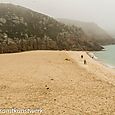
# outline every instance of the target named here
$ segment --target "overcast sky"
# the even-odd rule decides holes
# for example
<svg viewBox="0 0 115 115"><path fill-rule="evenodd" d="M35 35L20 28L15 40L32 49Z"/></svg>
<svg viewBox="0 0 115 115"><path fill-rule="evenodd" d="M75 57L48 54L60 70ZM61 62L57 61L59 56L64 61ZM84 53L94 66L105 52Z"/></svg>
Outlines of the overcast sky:
<svg viewBox="0 0 115 115"><path fill-rule="evenodd" d="M110 31L114 31L115 33L115 0L0 0L0 2L9 2L15 4L16 4L30 8L39 12L44 13L55 18L65 18L77 20L92 22L94 22L96 23L105 29Z"/></svg>

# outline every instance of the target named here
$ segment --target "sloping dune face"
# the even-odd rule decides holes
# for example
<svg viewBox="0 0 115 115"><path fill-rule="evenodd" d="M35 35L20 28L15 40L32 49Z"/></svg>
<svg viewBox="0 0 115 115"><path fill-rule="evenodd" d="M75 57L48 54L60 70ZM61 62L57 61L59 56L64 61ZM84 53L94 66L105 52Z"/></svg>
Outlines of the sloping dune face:
<svg viewBox="0 0 115 115"><path fill-rule="evenodd" d="M0 55L0 108L40 108L43 110L42 115L72 115L81 114L86 115L84 114L95 115L100 114L115 115L115 89L114 85L97 78L96 74L88 72L85 68L81 66L69 56L68 52L62 51L61 52L55 51L37 51L33 52L27 52L15 54L8 54ZM80 55L78 52L77 59ZM87 64L82 66L88 66ZM14 115L17 113L13 113ZM35 113L38 114L40 113Z"/></svg>

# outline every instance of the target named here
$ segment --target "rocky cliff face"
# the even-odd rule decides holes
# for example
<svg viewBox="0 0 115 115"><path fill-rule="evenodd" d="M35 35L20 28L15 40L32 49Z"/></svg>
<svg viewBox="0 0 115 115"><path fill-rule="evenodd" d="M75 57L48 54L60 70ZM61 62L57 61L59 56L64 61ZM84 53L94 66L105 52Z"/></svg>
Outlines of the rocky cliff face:
<svg viewBox="0 0 115 115"><path fill-rule="evenodd" d="M84 33L80 28L73 26L68 26L64 24L60 23L52 18L43 14L38 13L26 8L10 4L0 4L0 53L8 53L24 51L35 50L65 50L63 49L70 50L101 50L102 48L100 45L95 42L93 42L89 43L86 39L87 36Z"/></svg>
<svg viewBox="0 0 115 115"><path fill-rule="evenodd" d="M104 30L97 25L98 24L93 23L78 21L74 20L62 19L56 19L59 21L65 24L70 25L74 25L78 27L81 27L83 31L87 36L87 40L90 41L94 41L100 44L100 45L104 45L115 44L115 39L114 39Z"/></svg>

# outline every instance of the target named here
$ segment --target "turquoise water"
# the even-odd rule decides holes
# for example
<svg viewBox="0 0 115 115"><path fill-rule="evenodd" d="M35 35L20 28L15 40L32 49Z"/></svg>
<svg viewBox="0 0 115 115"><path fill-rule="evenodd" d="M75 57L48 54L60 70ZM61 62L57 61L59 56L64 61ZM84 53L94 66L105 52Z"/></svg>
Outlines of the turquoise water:
<svg viewBox="0 0 115 115"><path fill-rule="evenodd" d="M115 45L111 45L107 46L104 46L105 50L106 51L99 51L94 53L95 55L98 59L99 60L101 61L107 65L111 67L115 67Z"/></svg>

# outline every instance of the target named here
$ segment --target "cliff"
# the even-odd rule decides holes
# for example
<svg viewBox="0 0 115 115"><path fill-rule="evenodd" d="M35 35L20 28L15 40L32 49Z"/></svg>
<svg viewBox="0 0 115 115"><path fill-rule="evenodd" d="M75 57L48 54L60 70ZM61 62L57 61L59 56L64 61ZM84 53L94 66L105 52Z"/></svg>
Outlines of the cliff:
<svg viewBox="0 0 115 115"><path fill-rule="evenodd" d="M0 53L8 53L25 51L36 50L65 50L63 49L70 50L100 50L103 48L96 42L91 42L91 43L86 40L86 36L87 37L81 28L73 26L69 26L61 23L57 21L51 17L48 16L31 10L20 6L9 4L0 4Z"/></svg>
<svg viewBox="0 0 115 115"><path fill-rule="evenodd" d="M114 39L103 29L96 24L95 23L85 22L75 20L63 19L56 19L59 21L65 24L69 25L73 25L79 27L81 27L83 31L86 35L87 36L87 40L92 41L94 41L100 44L100 45L104 45L115 44L115 39Z"/></svg>

